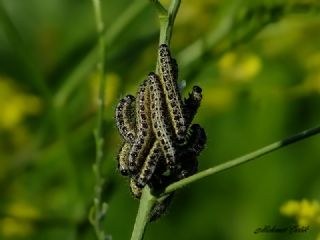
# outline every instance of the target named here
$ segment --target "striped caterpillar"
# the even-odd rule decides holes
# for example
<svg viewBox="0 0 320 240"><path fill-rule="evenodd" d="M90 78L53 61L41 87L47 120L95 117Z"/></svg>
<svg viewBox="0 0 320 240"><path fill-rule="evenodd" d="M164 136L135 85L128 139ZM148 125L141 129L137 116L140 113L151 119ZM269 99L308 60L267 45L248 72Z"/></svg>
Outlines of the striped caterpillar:
<svg viewBox="0 0 320 240"><path fill-rule="evenodd" d="M148 78L140 86L137 94L136 101L136 127L137 131L136 138L133 144L129 154L128 162L129 166L129 170L131 174L136 174L139 170L140 166L142 165L151 144L152 133L151 128L152 130L150 119L150 105L148 83Z"/></svg>
<svg viewBox="0 0 320 240"><path fill-rule="evenodd" d="M159 48L159 57L160 65L159 69L160 73L160 79L165 97L166 102L169 112L173 127L178 141L183 141L185 137L186 130L187 130L186 122L184 116L183 110L183 106L177 82L178 74L178 68L175 60L171 58L170 51L168 45L162 44Z"/></svg>

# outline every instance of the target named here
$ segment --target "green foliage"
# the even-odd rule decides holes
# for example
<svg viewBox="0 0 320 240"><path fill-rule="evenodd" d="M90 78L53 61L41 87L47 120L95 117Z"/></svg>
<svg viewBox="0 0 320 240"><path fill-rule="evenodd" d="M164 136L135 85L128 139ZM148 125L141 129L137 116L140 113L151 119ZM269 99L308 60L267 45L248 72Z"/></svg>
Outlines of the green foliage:
<svg viewBox="0 0 320 240"><path fill-rule="evenodd" d="M96 26L91 1L1 0L0 5L0 130L0 239L67 239L96 239L88 218L88 212L92 204L94 177L92 166L95 160L95 142L92 131L96 125L98 87ZM173 31L171 48L179 63L182 80L186 80L185 94L195 82L203 88L203 101L196 120L206 129L208 137L207 147L199 158L200 170L213 166L319 123L320 89L320 33L319 1L222 1L204 0L200 1L182 0ZM266 157L266 161L259 161L198 182L178 192L168 214L147 229L146 239L273 239L274 235L254 235L254 230L267 224L285 225L295 223L278 214L280 206L289 199L319 199L320 178L318 172L320 155L317 136ZM103 14L105 26L106 65L105 115L105 161L102 171L106 181L103 191L103 198L109 205L104 229L115 239L129 239L139 203L130 196L127 182L116 171L115 155L120 142L113 122L114 108L120 97L134 92L142 78L155 68L159 28L156 10L147 0L103 1ZM313 233L308 231L302 238L314 238ZM301 239L301 235L291 235L289 239Z"/></svg>

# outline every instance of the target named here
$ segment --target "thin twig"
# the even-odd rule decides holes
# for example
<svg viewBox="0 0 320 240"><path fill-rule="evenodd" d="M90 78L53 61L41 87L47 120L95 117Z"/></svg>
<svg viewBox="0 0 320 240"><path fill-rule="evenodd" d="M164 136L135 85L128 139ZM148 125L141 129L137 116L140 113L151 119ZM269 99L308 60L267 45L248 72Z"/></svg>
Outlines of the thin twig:
<svg viewBox="0 0 320 240"><path fill-rule="evenodd" d="M95 176L95 189L94 204L92 210L90 214L90 219L95 231L98 240L106 240L106 235L102 225L104 217L106 213L107 204L103 202L102 197L102 192L104 181L102 174L102 162L104 158L104 110L105 106L104 102L105 96L105 72L104 68L105 52L105 45L103 32L104 30L104 25L102 17L101 2L100 0L92 0L94 11L97 29L98 37L98 59L97 68L99 76L99 94L97 104L98 104L97 119L97 126L94 132L95 139L96 145L96 159L93 168Z"/></svg>
<svg viewBox="0 0 320 240"><path fill-rule="evenodd" d="M172 32L175 20L181 1L182 0L172 0L166 15L163 14L163 12L159 12L160 30L160 35L159 44L165 44L170 45L171 35L172 37ZM159 5L159 3L157 0L158 4L156 5Z"/></svg>
<svg viewBox="0 0 320 240"><path fill-rule="evenodd" d="M167 194L175 191L189 184L201 179L212 175L225 170L235 167L265 155L279 149L294 143L310 137L320 133L320 126L312 128L299 133L283 140L274 143L259 149L246 155L240 157L226 162L211 168L205 170L170 185L166 188L163 194Z"/></svg>

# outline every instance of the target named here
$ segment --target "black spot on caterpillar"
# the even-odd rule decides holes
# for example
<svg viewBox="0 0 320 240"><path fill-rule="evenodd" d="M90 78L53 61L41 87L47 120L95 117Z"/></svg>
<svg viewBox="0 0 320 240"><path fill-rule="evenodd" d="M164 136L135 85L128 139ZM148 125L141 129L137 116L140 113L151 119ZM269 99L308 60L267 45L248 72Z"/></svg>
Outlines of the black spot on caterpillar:
<svg viewBox="0 0 320 240"><path fill-rule="evenodd" d="M116 124L120 134L126 142L133 143L136 134L135 129L135 125L134 106L135 98L131 95L127 95L125 98L121 99L119 103L116 108L116 112L115 116Z"/></svg>
<svg viewBox="0 0 320 240"><path fill-rule="evenodd" d="M190 93L188 98L184 100L184 111L187 124L187 126L191 123L200 105L202 98L202 90L201 88L197 86L193 86L192 92Z"/></svg>
<svg viewBox="0 0 320 240"><path fill-rule="evenodd" d="M129 166L129 170L131 174L136 174L141 166L148 153L152 140L152 132L150 116L150 109L149 111L150 105L148 85L148 80L145 80L140 86L137 94L136 103L136 128L137 132L135 140L130 151L128 160Z"/></svg>
<svg viewBox="0 0 320 240"><path fill-rule="evenodd" d="M165 96L171 119L174 130L178 141L183 141L184 139L187 128L183 112L182 102L179 90L178 89L177 79L178 75L178 70L176 62L171 58L170 51L168 45L163 44L159 46L160 74L160 79Z"/></svg>
<svg viewBox="0 0 320 240"><path fill-rule="evenodd" d="M148 77L150 86L150 93L151 109L150 107L151 113L151 118L153 130L155 134L156 138L159 142L161 146L165 158L170 168L173 169L175 164L175 150L173 142L173 138L170 124L168 123L167 118L165 103L160 81L158 76L154 73L150 73Z"/></svg>

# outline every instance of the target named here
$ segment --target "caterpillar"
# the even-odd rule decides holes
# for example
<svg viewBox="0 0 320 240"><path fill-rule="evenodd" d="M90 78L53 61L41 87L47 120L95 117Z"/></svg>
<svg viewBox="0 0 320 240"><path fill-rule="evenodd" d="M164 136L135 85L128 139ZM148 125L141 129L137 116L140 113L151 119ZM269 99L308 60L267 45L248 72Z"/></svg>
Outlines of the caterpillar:
<svg viewBox="0 0 320 240"><path fill-rule="evenodd" d="M135 130L134 111L134 107L135 98L131 95L127 95L125 98L121 99L119 103L116 108L116 112L115 117L117 127L120 134L126 142L133 143L136 134Z"/></svg>
<svg viewBox="0 0 320 240"><path fill-rule="evenodd" d="M171 127L167 120L167 117L164 99L160 81L158 76L155 73L151 72L148 77L150 86L149 85L150 91L150 96L151 108L150 106L151 113L151 117L152 125L156 138L159 142L165 157L166 161L169 166L169 168L173 169L175 164L175 151L171 129Z"/></svg>
<svg viewBox="0 0 320 240"><path fill-rule="evenodd" d="M182 102L179 90L178 89L177 79L178 75L178 70L176 62L171 57L169 48L166 44L162 44L159 48L160 74L160 79L162 86L163 91L165 95L166 102L169 110L170 116L175 133L178 141L183 141L184 139L187 128L183 112Z"/></svg>
<svg viewBox="0 0 320 240"><path fill-rule="evenodd" d="M143 162L146 156L152 141L151 142L152 136L152 131L150 118L149 107L150 106L148 84L147 78L140 86L137 94L136 103L136 124L137 134L129 154L128 162L129 166L129 170L131 174L136 174Z"/></svg>

